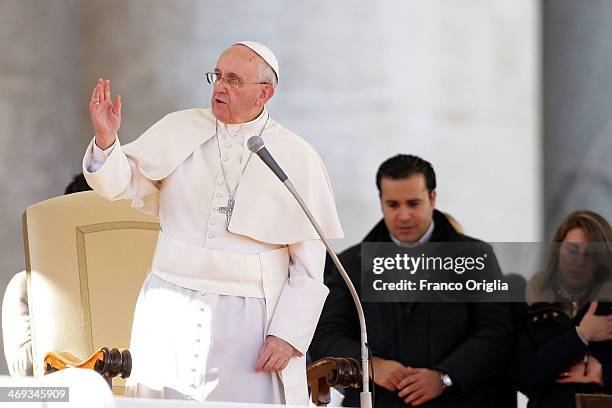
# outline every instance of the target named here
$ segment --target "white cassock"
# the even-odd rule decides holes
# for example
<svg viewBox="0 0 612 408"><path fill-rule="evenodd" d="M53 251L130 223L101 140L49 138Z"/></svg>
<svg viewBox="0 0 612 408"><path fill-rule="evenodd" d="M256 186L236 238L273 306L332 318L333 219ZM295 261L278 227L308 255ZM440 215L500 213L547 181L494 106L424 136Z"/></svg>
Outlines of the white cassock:
<svg viewBox="0 0 612 408"><path fill-rule="evenodd" d="M260 133L268 148L291 179L329 238L340 238L342 234L328 177L319 156L307 143L269 117L266 109L253 121L237 125L219 124L217 132L211 109L193 109L169 114L132 143L122 147L117 139L114 146L103 152L91 141L84 158L83 171L90 186L107 199L131 199L134 207L159 216L161 229L151 271L144 283L136 305L130 348L133 355L133 369L128 384L132 394L148 397L179 397L183 395L200 400L263 403L308 404L305 370L305 356L328 291L322 282L325 248L294 199L272 172L246 148L247 138ZM266 335L273 335L287 341L302 355L292 357L286 369L276 374L253 371ZM238 184L234 208L228 230L226 214L220 212Z"/></svg>

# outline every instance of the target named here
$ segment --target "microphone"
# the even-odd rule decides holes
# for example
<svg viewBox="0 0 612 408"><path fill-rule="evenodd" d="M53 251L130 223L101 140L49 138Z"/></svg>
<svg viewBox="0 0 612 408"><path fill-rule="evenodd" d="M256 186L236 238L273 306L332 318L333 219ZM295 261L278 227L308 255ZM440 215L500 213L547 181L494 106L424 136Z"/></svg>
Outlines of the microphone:
<svg viewBox="0 0 612 408"><path fill-rule="evenodd" d="M327 251L345 282L350 292L356 307L360 324L361 340L362 380L362 391L360 394L360 404L361 408L372 408L372 396L369 390L369 357L366 325L365 318L362 306L356 291L345 269L335 253L321 228L316 220L287 176L265 147L263 139L259 136L253 136L248 139L247 144L250 151L257 154L262 160L276 175L296 199L302 209L324 244Z"/></svg>
<svg viewBox="0 0 612 408"><path fill-rule="evenodd" d="M267 149L264 145L263 139L259 136L253 136L248 139L247 144L249 150L253 153L257 154L262 160L274 173L280 180L283 184L288 178L287 176L278 164L271 155Z"/></svg>

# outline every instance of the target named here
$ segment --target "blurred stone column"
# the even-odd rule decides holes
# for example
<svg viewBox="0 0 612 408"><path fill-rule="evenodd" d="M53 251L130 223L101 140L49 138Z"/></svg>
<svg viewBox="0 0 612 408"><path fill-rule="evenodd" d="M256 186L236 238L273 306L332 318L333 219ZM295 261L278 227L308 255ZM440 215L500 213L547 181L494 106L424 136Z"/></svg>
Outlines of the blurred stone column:
<svg viewBox="0 0 612 408"><path fill-rule="evenodd" d="M583 208L597 211L612 222L612 76L612 49L608 43L612 35L612 3L605 0L591 0L587 6L571 0L547 0L542 2L543 32L543 103L545 214L546 239L550 238L563 217L574 210Z"/></svg>
<svg viewBox="0 0 612 408"><path fill-rule="evenodd" d="M206 1L131 0L127 2L122 0L88 0L82 4L83 10L81 20L87 23L80 34L82 39L83 75L81 105L86 107L97 79L102 77L111 79L111 94L121 94L123 103L122 124L119 134L122 143L132 141L154 123L170 112L182 109L209 106L210 89L204 78L204 73L213 69L218 55L227 45L227 40L218 34L219 26L214 24L215 8L221 7ZM88 139L93 135L90 123L86 121L82 130L84 137Z"/></svg>
<svg viewBox="0 0 612 408"><path fill-rule="evenodd" d="M21 215L28 205L63 193L63 189L79 166L81 146L75 141L81 117L78 104L79 90L73 79L79 76L79 41L80 29L77 1L62 1L58 2L3 0L0 5L0 118L0 239L3 254L0 258L0 294L4 294L4 289L12 275L23 268L24 263ZM0 373L7 373L5 360L0 358Z"/></svg>

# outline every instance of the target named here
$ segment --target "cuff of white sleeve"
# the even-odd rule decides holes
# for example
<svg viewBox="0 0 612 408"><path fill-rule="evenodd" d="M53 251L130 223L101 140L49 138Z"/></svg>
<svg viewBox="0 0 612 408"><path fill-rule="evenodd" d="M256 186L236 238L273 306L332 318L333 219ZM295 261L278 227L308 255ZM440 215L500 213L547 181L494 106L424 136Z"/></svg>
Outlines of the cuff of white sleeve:
<svg viewBox="0 0 612 408"><path fill-rule="evenodd" d="M99 194L103 197L109 200L114 200L128 187L132 176L132 172L127 158L122 151L120 142L117 138L115 141L115 148L111 154L101 162L96 162L91 156L94 149L93 144L96 143L92 140L87 149L88 154L86 154L83 160L83 173L88 184Z"/></svg>
<svg viewBox="0 0 612 408"><path fill-rule="evenodd" d="M84 165L88 172L93 173L97 172L104 164L112 152L114 148L117 144L118 140L117 135L113 144L104 150L98 147L95 142L95 136L91 143L91 148L88 155L86 157Z"/></svg>
<svg viewBox="0 0 612 408"><path fill-rule="evenodd" d="M293 347L294 351L294 355L297 353L300 357L304 355L304 354L307 350L307 347L302 347L304 346L300 345L297 339L292 339L288 336L284 334L278 333L270 332L266 335L276 337L284 341Z"/></svg>
<svg viewBox="0 0 612 408"><path fill-rule="evenodd" d="M93 152L92 152L94 160L95 159L99 159L97 158L103 159L107 158L113 150L116 144L117 139L117 135L116 134L115 140L112 145L105 149L104 150L97 146L95 142L95 137L94 139L93 148Z"/></svg>

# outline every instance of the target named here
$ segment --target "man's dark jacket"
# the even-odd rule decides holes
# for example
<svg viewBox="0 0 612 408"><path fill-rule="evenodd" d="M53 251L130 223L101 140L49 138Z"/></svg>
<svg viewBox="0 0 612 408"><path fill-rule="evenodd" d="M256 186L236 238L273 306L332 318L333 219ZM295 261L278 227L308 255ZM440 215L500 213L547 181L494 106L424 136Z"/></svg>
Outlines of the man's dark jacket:
<svg viewBox="0 0 612 408"><path fill-rule="evenodd" d="M484 407L489 408L516 406L514 394L509 388L502 370L512 346L512 322L510 305L501 303L399 303L365 302L363 306L367 325L369 345L374 356L397 361L407 366L437 369L449 374L455 384L422 407ZM330 290L309 351L312 361L328 356L335 357L351 357L360 361L359 325L354 304L347 288L333 263L328 257L325 270L325 282ZM480 242L472 238L457 233L443 214L436 210L434 214L434 229L430 242ZM359 244L342 252L339 257L357 290L360 294L361 248ZM375 394L375 406L387 408L408 406L394 393L376 385ZM386 225L381 220L365 238L363 242L392 242ZM343 405L348 406L359 406L359 390L347 390Z"/></svg>

